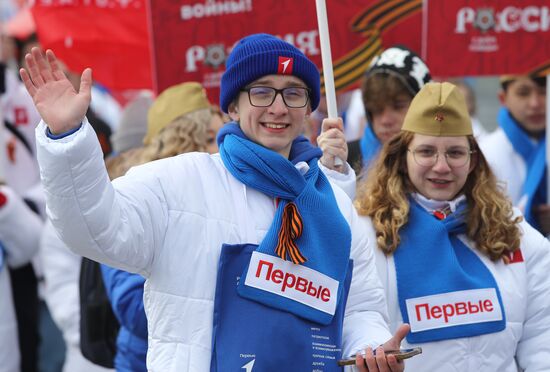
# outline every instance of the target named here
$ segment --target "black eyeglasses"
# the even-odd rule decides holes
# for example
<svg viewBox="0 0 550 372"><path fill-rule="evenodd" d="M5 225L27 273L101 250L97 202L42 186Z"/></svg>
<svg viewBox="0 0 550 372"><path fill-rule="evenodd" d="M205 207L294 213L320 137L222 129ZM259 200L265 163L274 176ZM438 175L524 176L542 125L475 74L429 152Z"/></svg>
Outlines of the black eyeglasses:
<svg viewBox="0 0 550 372"><path fill-rule="evenodd" d="M288 108L302 108L306 106L309 100L309 89L304 87L289 87L281 89L276 89L271 87L261 86L252 86L254 87L245 88L240 90L248 93L249 101L252 106L259 107L268 107L272 105L278 93L282 95L283 101Z"/></svg>
<svg viewBox="0 0 550 372"><path fill-rule="evenodd" d="M429 146L420 146L412 150L408 148L408 151L412 153L415 161L418 165L426 167L432 167L437 163L440 153L436 148ZM475 151L463 146L455 146L443 152L447 163L451 168L458 168L465 165L470 157Z"/></svg>

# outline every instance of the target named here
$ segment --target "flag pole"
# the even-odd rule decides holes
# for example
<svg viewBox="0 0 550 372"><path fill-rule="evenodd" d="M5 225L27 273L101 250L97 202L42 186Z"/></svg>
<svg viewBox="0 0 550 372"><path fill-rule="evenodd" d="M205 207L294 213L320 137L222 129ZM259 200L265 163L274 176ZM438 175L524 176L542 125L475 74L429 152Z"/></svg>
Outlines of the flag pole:
<svg viewBox="0 0 550 372"><path fill-rule="evenodd" d="M328 117L330 119L334 119L338 117L334 80L330 42L326 5L325 0L316 0L316 8L321 50L323 71ZM342 165L344 160L337 157L335 159L335 165Z"/></svg>

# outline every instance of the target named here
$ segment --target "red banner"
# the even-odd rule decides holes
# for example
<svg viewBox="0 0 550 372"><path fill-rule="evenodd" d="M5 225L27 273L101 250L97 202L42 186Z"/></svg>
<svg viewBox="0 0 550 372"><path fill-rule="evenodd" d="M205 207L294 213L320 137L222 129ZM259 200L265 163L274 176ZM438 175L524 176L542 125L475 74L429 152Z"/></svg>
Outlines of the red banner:
<svg viewBox="0 0 550 372"><path fill-rule="evenodd" d="M152 88L149 38L145 0L36 0L32 10L40 43L44 49L52 49L56 54L71 70L80 73L85 67L93 67L93 79L113 90Z"/></svg>
<svg viewBox="0 0 550 372"><path fill-rule="evenodd" d="M157 93L181 81L198 81L208 88L211 100L217 101L220 77L223 73L225 60L235 42L244 36L253 33L264 32L276 35L300 48L321 68L321 59L315 0L217 0L182 0L178 1L150 0L151 25L153 44L154 85ZM397 43L407 46L420 53L421 11L422 0L327 0L327 8L336 90L343 90L353 87L367 68L371 58L380 52L382 48Z"/></svg>
<svg viewBox="0 0 550 372"><path fill-rule="evenodd" d="M423 18L424 34L423 55L433 75L444 76L519 74L533 73L545 75L550 73L550 8L548 0L527 0L523 1L511 0L455 0L451 1L433 0L425 0Z"/></svg>

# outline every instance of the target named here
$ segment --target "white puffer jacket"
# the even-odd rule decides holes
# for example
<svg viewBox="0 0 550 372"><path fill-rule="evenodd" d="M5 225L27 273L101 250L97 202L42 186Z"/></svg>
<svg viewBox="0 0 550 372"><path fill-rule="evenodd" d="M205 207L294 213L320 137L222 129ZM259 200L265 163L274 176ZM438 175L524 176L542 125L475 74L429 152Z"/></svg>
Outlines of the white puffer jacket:
<svg viewBox="0 0 550 372"><path fill-rule="evenodd" d="M87 122L75 134L54 141L45 135L46 126L42 122L37 129L38 154L42 178L47 197L48 213L56 229L66 244L77 253L127 271L138 272L146 278L144 298L149 332L148 370L162 372L207 371L210 367L214 294L218 262L222 244L260 243L271 223L275 212L274 200L256 190L244 186L226 170L219 155L192 153L154 162L132 169L128 175L110 183L103 162L99 144ZM386 303L374 263L373 245L369 240L351 202L341 190L335 189L335 195L342 213L349 223L352 231L352 257L355 262L352 282L346 308L343 351L346 356L367 345L376 346L391 337L385 323Z"/></svg>
<svg viewBox="0 0 550 372"><path fill-rule="evenodd" d="M500 332L471 337L416 344L408 344L405 340L402 344L403 348L420 346L423 350L422 354L414 357L406 362L406 370L418 372L444 371L449 372L467 371L490 372L537 372L550 371L550 282L547 271L550 267L550 242L526 222L521 222L520 227L523 234L521 241L521 250L524 261L508 264L501 261L493 262L477 250L473 249L493 275L500 289L506 318L506 328ZM393 256L387 256L378 248L375 253L378 271L386 292L390 321L390 330L394 330L403 322L398 300L396 272ZM368 233L373 240L375 232L369 218L361 217L367 221ZM461 240L470 247L474 244L462 235Z"/></svg>

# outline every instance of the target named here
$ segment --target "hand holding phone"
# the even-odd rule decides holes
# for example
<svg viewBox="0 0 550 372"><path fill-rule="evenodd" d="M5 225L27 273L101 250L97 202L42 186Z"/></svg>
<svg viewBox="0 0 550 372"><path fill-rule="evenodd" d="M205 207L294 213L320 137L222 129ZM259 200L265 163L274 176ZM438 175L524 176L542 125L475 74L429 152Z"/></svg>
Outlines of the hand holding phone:
<svg viewBox="0 0 550 372"><path fill-rule="evenodd" d="M397 361L401 361L422 353L422 348L416 347L417 348L383 351L387 355L393 355L396 357ZM338 366L355 365L356 361L354 356L347 359L338 360ZM375 350L373 351L376 356Z"/></svg>

